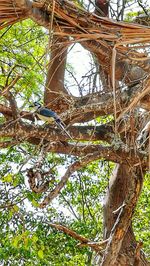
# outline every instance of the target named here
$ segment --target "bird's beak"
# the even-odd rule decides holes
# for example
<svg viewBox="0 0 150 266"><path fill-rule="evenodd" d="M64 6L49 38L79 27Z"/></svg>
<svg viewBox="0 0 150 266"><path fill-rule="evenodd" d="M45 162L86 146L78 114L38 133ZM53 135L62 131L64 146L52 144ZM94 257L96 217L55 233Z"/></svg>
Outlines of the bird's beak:
<svg viewBox="0 0 150 266"><path fill-rule="evenodd" d="M34 107L34 105L29 105L29 107Z"/></svg>

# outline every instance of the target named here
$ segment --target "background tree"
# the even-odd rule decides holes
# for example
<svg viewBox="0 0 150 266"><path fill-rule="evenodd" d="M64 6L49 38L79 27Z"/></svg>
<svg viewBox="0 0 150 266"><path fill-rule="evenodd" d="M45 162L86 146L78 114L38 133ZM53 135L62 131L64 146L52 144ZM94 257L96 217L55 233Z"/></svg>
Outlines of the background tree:
<svg viewBox="0 0 150 266"><path fill-rule="evenodd" d="M142 15L125 13L126 8L134 6L135 2L117 1L116 6L107 1L97 1L93 11L97 14L90 13L93 2L51 1L23 1L16 0L12 2L4 0L0 4L1 16L0 20L1 36L1 93L0 116L1 176L1 261L6 265L12 265L18 262L21 265L79 265L149 265L141 248L139 229L145 242L145 250L148 254L149 241L147 238L149 225L148 214L143 217L143 213L148 213L149 161L149 93L150 89L149 70L149 55L150 27L141 25L119 22L125 17L127 21L134 15L139 23L148 25L149 19L147 2L139 2ZM28 105L36 100L40 100L46 106L56 111L64 122L72 138L68 138L65 133L60 131L55 124L45 126L39 121L34 124L34 117ZM69 63L69 55L75 43L80 43L82 47L88 51L90 56L90 67L87 73L79 80L75 75L73 67ZM138 236L139 242L135 238L131 221L140 194L143 183L145 179L145 189L142 193L134 218L134 230ZM118 22L108 19L108 4L111 15ZM143 222L139 223L138 213L142 213ZM76 247L76 240L82 248ZM59 233L59 229L66 234ZM50 205L52 199L54 203Z"/></svg>

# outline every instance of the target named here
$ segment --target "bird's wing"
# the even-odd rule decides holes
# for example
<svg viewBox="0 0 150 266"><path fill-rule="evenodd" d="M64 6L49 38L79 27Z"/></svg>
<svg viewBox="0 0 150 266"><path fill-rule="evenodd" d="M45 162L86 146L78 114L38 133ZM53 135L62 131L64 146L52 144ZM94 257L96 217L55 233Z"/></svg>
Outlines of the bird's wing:
<svg viewBox="0 0 150 266"><path fill-rule="evenodd" d="M55 112L47 108L41 108L37 110L39 111L37 112L41 115L42 115L46 117L53 117L55 120L56 115L57 116Z"/></svg>

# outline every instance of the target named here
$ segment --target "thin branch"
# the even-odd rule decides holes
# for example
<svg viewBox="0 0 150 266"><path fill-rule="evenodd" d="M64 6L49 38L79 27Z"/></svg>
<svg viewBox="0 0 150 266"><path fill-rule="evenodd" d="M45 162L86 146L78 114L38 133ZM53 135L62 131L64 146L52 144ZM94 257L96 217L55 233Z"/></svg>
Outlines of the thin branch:
<svg viewBox="0 0 150 266"><path fill-rule="evenodd" d="M108 240L105 240L101 242L93 242L87 238L84 237L78 234L74 231L69 228L68 228L65 226L59 224L49 223L47 224L51 226L52 227L53 227L58 230L62 231L66 234L77 240L81 242L81 243L77 245L77 246L81 247L86 246L90 247L97 252L100 252L106 245Z"/></svg>
<svg viewBox="0 0 150 266"><path fill-rule="evenodd" d="M4 96L7 95L8 91L14 86L21 77L22 76L18 74L15 78L15 79L12 80L10 84L6 87L4 89L0 94L0 96Z"/></svg>
<svg viewBox="0 0 150 266"><path fill-rule="evenodd" d="M140 0L137 0L138 4L143 10L147 16L149 16L148 11L148 6L147 9L144 7L144 3L143 5Z"/></svg>
<svg viewBox="0 0 150 266"><path fill-rule="evenodd" d="M78 221L80 221L80 219L75 212L69 200L67 200L63 194L64 193L60 193L60 194L63 199L67 204L68 205L71 212Z"/></svg>
<svg viewBox="0 0 150 266"><path fill-rule="evenodd" d="M13 208L13 206L18 205L16 204L20 203L26 199L26 197L23 197L23 198L19 200L16 202L3 205L0 205L0 209Z"/></svg>

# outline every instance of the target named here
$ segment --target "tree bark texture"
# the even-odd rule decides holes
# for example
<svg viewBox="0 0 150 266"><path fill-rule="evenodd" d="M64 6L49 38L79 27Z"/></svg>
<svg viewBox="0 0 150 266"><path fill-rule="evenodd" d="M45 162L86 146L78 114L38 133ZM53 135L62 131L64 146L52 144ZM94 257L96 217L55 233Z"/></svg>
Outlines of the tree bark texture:
<svg viewBox="0 0 150 266"><path fill-rule="evenodd" d="M65 88L64 87L64 81L66 64L67 54L67 49L66 45L63 45L63 38L59 38L56 37L52 38L52 46L48 48L51 50L50 55L50 60L48 66L47 76L45 89L44 98L44 102L46 106L57 111L57 113L61 113L65 110L67 110L69 106L68 101L69 96Z"/></svg>
<svg viewBox="0 0 150 266"><path fill-rule="evenodd" d="M112 229L115 223L118 216L119 208L125 202L128 197L128 195L133 193L132 189L137 189L133 187L133 180L139 180L140 186L139 192L137 194L137 198L140 194L140 192L142 185L142 173L140 168L134 169L134 170L128 166L124 164L117 164L111 177L109 182L109 186L106 194L104 206L104 239L108 239L110 237ZM150 265L145 260L142 252L140 253L141 257L136 254L137 243L134 235L132 227L132 223L129 216L128 218L128 213L126 213L126 219L124 219L124 224L129 218L130 223L125 234L117 259L115 263L111 263L113 261L113 257L110 258L110 265L115 266L119 266L138 265L142 266L143 265ZM101 264L101 260L99 265L106 265L108 264ZM119 238L118 236L118 241L120 241Z"/></svg>

